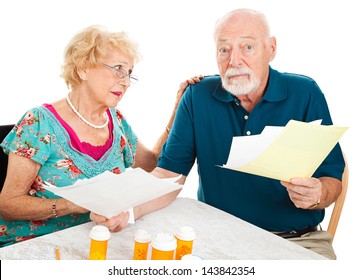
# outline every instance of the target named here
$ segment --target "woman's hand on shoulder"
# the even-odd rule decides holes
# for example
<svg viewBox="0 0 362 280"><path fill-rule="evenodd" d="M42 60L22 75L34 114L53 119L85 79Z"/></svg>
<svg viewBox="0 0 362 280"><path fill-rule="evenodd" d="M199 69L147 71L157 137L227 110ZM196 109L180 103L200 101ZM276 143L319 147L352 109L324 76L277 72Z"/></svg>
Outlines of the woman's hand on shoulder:
<svg viewBox="0 0 362 280"><path fill-rule="evenodd" d="M203 75L196 75L198 76L194 76L188 79L184 82L182 84L184 83L193 84L200 82L204 77Z"/></svg>
<svg viewBox="0 0 362 280"><path fill-rule="evenodd" d="M181 83L179 89L177 93L176 102L176 108L184 92L188 85L192 85L197 83L201 81L204 77L203 75L198 75L190 78Z"/></svg>

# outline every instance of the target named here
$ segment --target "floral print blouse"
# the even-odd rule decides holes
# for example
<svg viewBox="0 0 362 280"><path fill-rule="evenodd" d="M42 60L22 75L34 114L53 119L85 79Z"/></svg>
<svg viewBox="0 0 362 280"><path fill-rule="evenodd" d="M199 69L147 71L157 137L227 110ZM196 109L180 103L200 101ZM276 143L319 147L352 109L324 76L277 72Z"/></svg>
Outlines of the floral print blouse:
<svg viewBox="0 0 362 280"><path fill-rule="evenodd" d="M69 134L52 113L46 107L40 106L29 110L15 126L0 145L7 154L11 152L38 162L41 166L28 194L35 197L52 199L58 197L42 187L42 183L46 181L58 187L71 185L80 179L90 178L109 170L119 175L134 164L137 142L137 138L124 117L117 109L110 109L114 126L113 131L113 142L111 148L97 161L91 157L78 151L71 146ZM0 247L74 226L89 221L89 213L84 214L74 214L45 220L31 221L5 221L0 218Z"/></svg>

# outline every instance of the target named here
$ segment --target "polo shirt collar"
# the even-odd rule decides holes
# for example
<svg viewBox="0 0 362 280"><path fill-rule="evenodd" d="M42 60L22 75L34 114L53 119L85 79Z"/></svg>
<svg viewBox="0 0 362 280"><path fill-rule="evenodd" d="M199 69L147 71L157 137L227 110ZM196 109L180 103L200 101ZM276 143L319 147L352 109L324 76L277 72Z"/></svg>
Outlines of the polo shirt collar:
<svg viewBox="0 0 362 280"><path fill-rule="evenodd" d="M267 85L266 90L262 99L263 100L270 102L276 102L281 101L287 98L287 93L285 81L283 76L277 71L273 69L269 66L269 76Z"/></svg>
<svg viewBox="0 0 362 280"><path fill-rule="evenodd" d="M287 98L287 94L285 82L283 78L279 72L273 69L269 65L269 76L266 91L262 99L269 102L277 102L283 100ZM218 100L222 102L231 102L235 100L235 96L230 93L223 88L220 78L220 81L216 87L213 96Z"/></svg>
<svg viewBox="0 0 362 280"><path fill-rule="evenodd" d="M235 98L230 92L226 91L222 85L221 79L219 76L220 81L217 85L214 91L213 96L218 100L222 102L230 102L234 101Z"/></svg>

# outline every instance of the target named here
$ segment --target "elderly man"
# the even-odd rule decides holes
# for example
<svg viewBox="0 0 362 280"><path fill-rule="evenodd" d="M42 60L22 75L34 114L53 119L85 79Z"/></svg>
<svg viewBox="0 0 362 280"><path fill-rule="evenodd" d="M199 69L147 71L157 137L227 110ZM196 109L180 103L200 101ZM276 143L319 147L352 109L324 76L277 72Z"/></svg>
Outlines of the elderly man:
<svg viewBox="0 0 362 280"><path fill-rule="evenodd" d="M165 128L169 135L160 155L157 168L152 173L161 178L182 174L181 184L185 179L197 158L199 178L198 199L213 206L223 210L255 225L301 245L331 259L336 259L329 233L317 228L324 218L324 209L337 199L341 191L341 179L345 164L340 146L336 145L311 178L292 178L290 182L282 182L272 179L217 167L227 161L233 136L259 135L266 126L284 126L292 119L307 122L322 119L322 124L331 125L332 121L324 95L314 80L302 75L278 72L269 66L276 53L276 39L270 35L267 19L259 12L246 9L241 9L230 12L217 21L214 34L219 75L205 77L198 83L187 88L180 102L173 126ZM134 216L138 218L161 203L175 199L176 192L134 208ZM105 224L120 222L115 220L104 221Z"/></svg>
<svg viewBox="0 0 362 280"><path fill-rule="evenodd" d="M308 122L322 118L322 124L331 125L332 121L324 95L314 80L306 76L279 72L269 66L276 53L276 39L270 35L268 23L264 15L256 11L245 9L241 9L230 12L217 21L214 34L216 47L216 56L220 75L206 77L200 82L187 89L179 106L175 121L159 158L158 166L153 173L160 177L173 176L178 173L187 176L197 158L199 178L198 199L232 214L257 226L277 234L332 259L336 258L328 232L317 229L324 217L324 209L337 199L341 191L341 179L345 164L339 144L335 147L311 178L293 178L289 183L217 167L227 161L230 145L233 137L260 134L265 126L285 126L291 119Z"/></svg>

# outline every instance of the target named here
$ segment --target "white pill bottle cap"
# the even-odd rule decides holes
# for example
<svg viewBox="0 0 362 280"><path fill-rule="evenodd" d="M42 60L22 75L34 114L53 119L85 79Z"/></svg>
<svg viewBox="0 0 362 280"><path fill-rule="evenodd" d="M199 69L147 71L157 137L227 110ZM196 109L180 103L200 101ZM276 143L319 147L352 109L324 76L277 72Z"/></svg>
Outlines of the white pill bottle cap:
<svg viewBox="0 0 362 280"><path fill-rule="evenodd" d="M101 241L105 241L110 239L111 235L109 230L107 227L100 225L95 225L97 226L93 226L93 227L89 235L89 236L92 240Z"/></svg>

